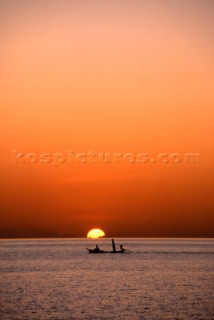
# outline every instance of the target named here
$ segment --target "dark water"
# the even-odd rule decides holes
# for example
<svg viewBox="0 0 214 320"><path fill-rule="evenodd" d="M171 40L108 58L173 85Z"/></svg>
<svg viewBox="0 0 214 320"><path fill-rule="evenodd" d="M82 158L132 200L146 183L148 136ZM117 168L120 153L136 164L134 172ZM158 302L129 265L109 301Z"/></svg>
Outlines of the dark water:
<svg viewBox="0 0 214 320"><path fill-rule="evenodd" d="M214 319L214 240L138 239L116 239L116 243L124 243L126 248L134 251L134 253L113 255L114 254L91 255L86 252L85 247L94 247L94 241L84 239L72 240L0 240L0 320L33 320L54 319L58 320L79 319L146 319L153 320L182 319L207 320ZM110 249L110 239L103 239L96 241L103 249Z"/></svg>

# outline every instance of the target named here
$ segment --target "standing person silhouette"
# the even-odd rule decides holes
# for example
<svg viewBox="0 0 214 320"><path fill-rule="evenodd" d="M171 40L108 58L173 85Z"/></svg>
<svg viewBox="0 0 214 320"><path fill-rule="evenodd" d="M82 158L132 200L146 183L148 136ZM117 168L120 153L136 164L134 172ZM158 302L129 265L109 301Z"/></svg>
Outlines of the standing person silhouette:
<svg viewBox="0 0 214 320"><path fill-rule="evenodd" d="M112 244L113 252L116 252L116 248L115 243L113 238L112 240Z"/></svg>

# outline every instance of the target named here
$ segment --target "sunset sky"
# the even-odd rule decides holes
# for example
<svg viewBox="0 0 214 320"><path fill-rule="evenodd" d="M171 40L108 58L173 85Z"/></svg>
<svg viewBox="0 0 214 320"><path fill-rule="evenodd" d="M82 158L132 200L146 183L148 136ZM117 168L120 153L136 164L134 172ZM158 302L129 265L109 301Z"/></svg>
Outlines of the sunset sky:
<svg viewBox="0 0 214 320"><path fill-rule="evenodd" d="M213 138L214 118L213 108L214 104L214 0L55 0L0 0L0 89L1 123L0 166L1 198L0 237L29 237L64 236L85 237L91 228L102 228L107 236L155 236L173 236L214 237L213 193L214 181L214 142ZM124 160L108 163L77 162L71 163L65 162L56 167L52 161L48 163L34 163L13 157L20 153L48 154L60 153L67 154L69 149L76 153L112 153L131 154L147 153L154 160L161 153L178 153L182 158L182 162L156 163L129 162ZM184 153L200 153L199 161L185 161Z"/></svg>

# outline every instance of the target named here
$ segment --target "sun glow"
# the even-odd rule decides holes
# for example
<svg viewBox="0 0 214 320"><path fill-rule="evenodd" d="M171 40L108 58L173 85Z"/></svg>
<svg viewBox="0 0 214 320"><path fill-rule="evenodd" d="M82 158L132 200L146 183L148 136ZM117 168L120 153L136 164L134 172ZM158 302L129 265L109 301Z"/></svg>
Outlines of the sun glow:
<svg viewBox="0 0 214 320"><path fill-rule="evenodd" d="M97 238L105 236L104 230L103 232L101 229L93 229L89 231L87 235L87 238Z"/></svg>

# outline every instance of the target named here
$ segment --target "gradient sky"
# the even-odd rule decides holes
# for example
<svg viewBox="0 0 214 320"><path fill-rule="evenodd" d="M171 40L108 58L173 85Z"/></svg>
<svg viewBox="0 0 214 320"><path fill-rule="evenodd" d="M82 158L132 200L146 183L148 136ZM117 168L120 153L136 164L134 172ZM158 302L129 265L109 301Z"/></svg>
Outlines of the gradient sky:
<svg viewBox="0 0 214 320"><path fill-rule="evenodd" d="M0 0L0 53L1 159L1 202L0 237L67 235L85 237L89 229L96 227L103 229L107 236L214 236L214 220L213 216L214 146L213 136L214 120L213 114L214 96L213 92L214 76L214 1L210 0L76 0L36 0ZM46 164L16 164L12 158L12 150L22 153L43 153L66 152L71 149L77 152L148 153L155 157L160 153L200 153L200 163L155 163L65 164L55 168L52 163Z"/></svg>

